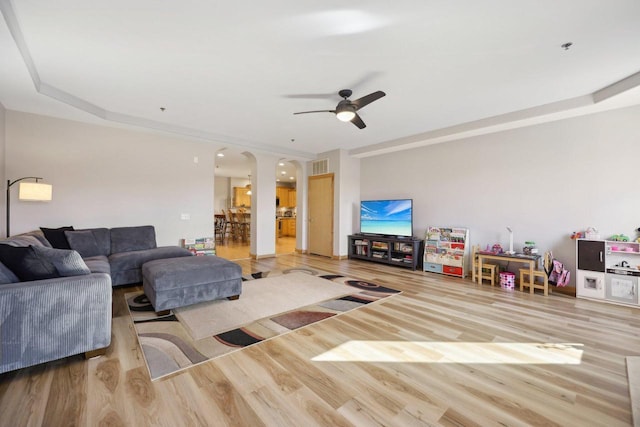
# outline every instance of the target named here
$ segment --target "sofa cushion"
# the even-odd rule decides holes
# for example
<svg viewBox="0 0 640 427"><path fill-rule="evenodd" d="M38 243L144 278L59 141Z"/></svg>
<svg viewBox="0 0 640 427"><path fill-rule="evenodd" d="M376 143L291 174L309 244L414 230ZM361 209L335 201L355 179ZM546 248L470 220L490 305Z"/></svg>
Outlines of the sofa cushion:
<svg viewBox="0 0 640 427"><path fill-rule="evenodd" d="M127 227L111 228L111 254L134 251L144 250L156 248L156 238L154 226L135 226L133 227Z"/></svg>
<svg viewBox="0 0 640 427"><path fill-rule="evenodd" d="M102 255L97 256L85 258L84 257L84 261L92 273L102 273L111 274L111 270L109 262L107 257Z"/></svg>
<svg viewBox="0 0 640 427"><path fill-rule="evenodd" d="M41 257L35 252L33 246L12 246L4 244L0 244L0 261L7 267L22 281L28 281L46 279L60 277L55 267L52 263Z"/></svg>
<svg viewBox="0 0 640 427"><path fill-rule="evenodd" d="M65 235L69 243L70 248L78 252L83 257L91 257L99 255L103 255L100 250L93 232L90 230L79 230L77 231L64 231Z"/></svg>
<svg viewBox="0 0 640 427"><path fill-rule="evenodd" d="M34 251L39 257L52 263L61 277L84 275L90 274L91 272L77 251L71 250L41 247L33 247Z"/></svg>
<svg viewBox="0 0 640 427"><path fill-rule="evenodd" d="M69 245L68 241L64 233L66 231L72 231L74 230L73 226L66 226L53 229L54 228L48 228L40 227L40 229L53 248L66 249L71 249Z"/></svg>
<svg viewBox="0 0 640 427"><path fill-rule="evenodd" d="M0 261L0 285L5 284L16 283L20 281L18 277L8 268L2 263Z"/></svg>

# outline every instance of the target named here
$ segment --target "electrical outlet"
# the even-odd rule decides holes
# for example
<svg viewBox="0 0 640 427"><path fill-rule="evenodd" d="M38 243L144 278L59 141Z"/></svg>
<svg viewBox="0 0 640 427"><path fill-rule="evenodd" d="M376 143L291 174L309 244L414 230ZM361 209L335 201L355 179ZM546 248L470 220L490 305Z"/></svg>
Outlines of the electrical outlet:
<svg viewBox="0 0 640 427"><path fill-rule="evenodd" d="M193 161L195 164L199 163L199 158L196 156L194 156Z"/></svg>
<svg viewBox="0 0 640 427"><path fill-rule="evenodd" d="M190 214L188 213L181 213L181 220L190 220Z"/></svg>

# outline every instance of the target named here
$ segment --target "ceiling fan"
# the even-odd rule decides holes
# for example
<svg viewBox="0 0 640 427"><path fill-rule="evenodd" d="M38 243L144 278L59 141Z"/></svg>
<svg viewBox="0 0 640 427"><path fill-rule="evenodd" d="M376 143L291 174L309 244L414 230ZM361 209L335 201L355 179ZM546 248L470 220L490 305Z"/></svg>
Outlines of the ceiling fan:
<svg viewBox="0 0 640 427"><path fill-rule="evenodd" d="M352 94L352 90L348 89L343 89L338 92L339 96L343 98L337 105L334 110L321 110L297 112L293 115L302 114L324 112L334 113L339 120L346 122L350 121L351 122L360 129L366 128L366 125L357 113L358 110L386 95L383 91L377 91L362 97L356 100L352 101L348 99Z"/></svg>

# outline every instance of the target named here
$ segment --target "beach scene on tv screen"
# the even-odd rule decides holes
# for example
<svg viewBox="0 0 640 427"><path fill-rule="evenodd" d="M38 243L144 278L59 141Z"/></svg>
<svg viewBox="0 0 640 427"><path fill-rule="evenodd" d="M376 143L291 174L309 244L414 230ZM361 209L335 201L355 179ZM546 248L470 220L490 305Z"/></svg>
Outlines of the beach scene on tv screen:
<svg viewBox="0 0 640 427"><path fill-rule="evenodd" d="M361 204L361 214L360 218L361 224L361 233L368 233L404 236L412 236L412 201L408 199L406 200L363 201Z"/></svg>

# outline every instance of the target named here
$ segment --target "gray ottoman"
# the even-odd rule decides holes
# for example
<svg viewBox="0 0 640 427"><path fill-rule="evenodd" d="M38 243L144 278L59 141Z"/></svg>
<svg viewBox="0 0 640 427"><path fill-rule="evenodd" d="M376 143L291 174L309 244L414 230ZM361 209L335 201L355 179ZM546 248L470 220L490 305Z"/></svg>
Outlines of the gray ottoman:
<svg viewBox="0 0 640 427"><path fill-rule="evenodd" d="M144 292L157 312L185 306L201 302L224 298L237 299L242 291L242 271L239 265L230 261L214 256L194 256L152 260L142 265L143 284Z"/></svg>

